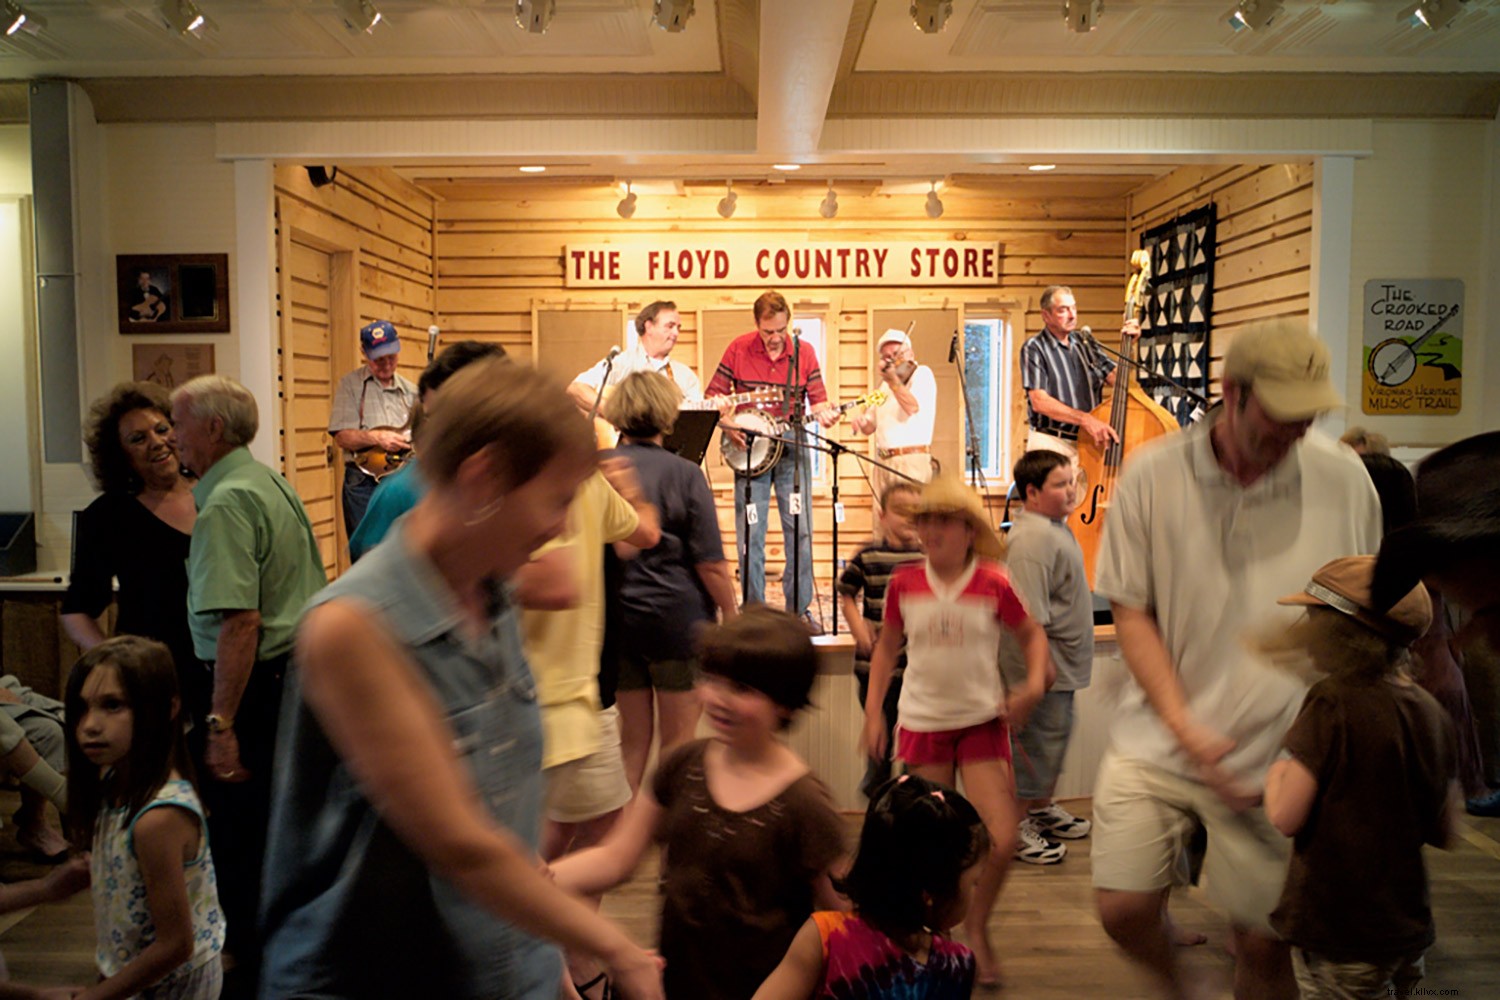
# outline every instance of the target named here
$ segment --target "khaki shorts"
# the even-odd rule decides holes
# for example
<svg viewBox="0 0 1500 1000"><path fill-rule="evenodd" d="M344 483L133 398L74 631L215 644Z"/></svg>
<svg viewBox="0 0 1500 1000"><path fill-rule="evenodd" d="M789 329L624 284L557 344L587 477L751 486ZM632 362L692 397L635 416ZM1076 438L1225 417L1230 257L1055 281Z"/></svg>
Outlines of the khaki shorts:
<svg viewBox="0 0 1500 1000"><path fill-rule="evenodd" d="M1274 829L1260 807L1237 815L1207 786L1141 760L1121 757L1111 749L1101 763L1093 804L1092 872L1095 889L1153 893L1177 884L1177 861L1195 818L1205 826L1209 838L1202 876L1208 894L1229 916L1234 925L1275 937L1267 919L1281 896L1291 851L1291 841Z"/></svg>
<svg viewBox="0 0 1500 1000"><path fill-rule="evenodd" d="M599 712L599 740L593 752L587 756L546 769L543 774L547 784L545 811L547 819L559 823L582 823L605 815L628 804L631 795L623 764L617 708L612 706Z"/></svg>

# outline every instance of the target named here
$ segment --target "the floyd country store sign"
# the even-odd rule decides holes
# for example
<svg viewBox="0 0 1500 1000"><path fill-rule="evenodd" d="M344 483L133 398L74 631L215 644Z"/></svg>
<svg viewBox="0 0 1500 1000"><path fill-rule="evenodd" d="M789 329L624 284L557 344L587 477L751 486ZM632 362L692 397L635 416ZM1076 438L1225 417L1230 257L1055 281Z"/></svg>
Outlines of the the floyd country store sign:
<svg viewBox="0 0 1500 1000"><path fill-rule="evenodd" d="M565 249L565 286L573 288L620 287L750 287L776 284L830 286L911 285L920 286L992 286L1000 282L1001 256L999 244L964 241L870 242L691 241L675 242L669 236L649 243L568 245Z"/></svg>

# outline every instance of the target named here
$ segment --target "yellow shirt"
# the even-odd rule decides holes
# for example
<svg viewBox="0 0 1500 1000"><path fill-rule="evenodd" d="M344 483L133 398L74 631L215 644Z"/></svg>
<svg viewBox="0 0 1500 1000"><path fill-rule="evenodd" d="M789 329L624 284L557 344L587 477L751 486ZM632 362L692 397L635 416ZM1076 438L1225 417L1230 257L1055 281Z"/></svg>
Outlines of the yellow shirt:
<svg viewBox="0 0 1500 1000"><path fill-rule="evenodd" d="M558 611L523 611L521 618L525 648L536 682L544 732L544 769L588 756L596 748L600 702L597 681L604 626L603 546L634 534L640 521L633 507L614 490L598 471L582 483L568 512L565 532L536 552L533 557L561 549L568 550L580 599L575 607Z"/></svg>

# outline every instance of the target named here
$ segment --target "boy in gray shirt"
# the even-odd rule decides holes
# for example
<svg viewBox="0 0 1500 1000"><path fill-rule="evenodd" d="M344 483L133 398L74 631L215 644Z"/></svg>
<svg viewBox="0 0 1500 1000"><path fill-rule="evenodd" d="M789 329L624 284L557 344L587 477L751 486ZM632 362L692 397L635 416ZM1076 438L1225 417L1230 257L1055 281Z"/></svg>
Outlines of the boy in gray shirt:
<svg viewBox="0 0 1500 1000"><path fill-rule="evenodd" d="M1008 535L1008 570L1012 585L1021 596L1034 620L1044 628L1056 674L1055 680L1020 732L1011 732L1018 797L1028 810L1020 825L1015 858L1031 864L1053 864L1064 860L1066 846L1048 838L1078 839L1089 835L1091 821L1074 816L1051 799L1072 730L1074 692L1090 683L1094 645L1092 603L1080 547L1065 521L1074 508L1076 471L1068 456L1052 451L1036 450L1025 453L1014 466L1014 480L1025 504ZM1010 641L1002 643L1002 666L1008 680L1022 675L1021 651Z"/></svg>

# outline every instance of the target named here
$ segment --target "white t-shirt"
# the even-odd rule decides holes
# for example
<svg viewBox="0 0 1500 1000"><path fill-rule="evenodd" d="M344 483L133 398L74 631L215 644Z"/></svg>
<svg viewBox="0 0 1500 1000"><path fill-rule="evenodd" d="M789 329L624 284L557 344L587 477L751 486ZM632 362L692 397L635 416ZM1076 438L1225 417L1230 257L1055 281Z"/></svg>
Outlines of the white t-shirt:
<svg viewBox="0 0 1500 1000"><path fill-rule="evenodd" d="M649 357L638 340L635 345L619 354L611 366L608 384L612 387L617 385L628 375L638 371L651 371L666 375L670 368L670 376L682 392L684 400L701 400L703 396L699 378L687 365L669 358L657 359ZM605 363L601 361L594 366L577 375L574 380L597 390L604 378Z"/></svg>
<svg viewBox="0 0 1500 1000"><path fill-rule="evenodd" d="M949 586L932 576L925 560L898 566L886 588L882 627L896 629L906 635L908 656L898 708L899 726L916 733L959 729L988 722L999 715L1004 689L997 656L1002 627L1013 629L1028 617L1025 608L1000 565L976 558L962 575Z"/></svg>
<svg viewBox="0 0 1500 1000"><path fill-rule="evenodd" d="M1310 432L1278 466L1248 488L1239 486L1216 462L1207 421L1184 432L1160 438L1134 453L1125 465L1106 518L1097 566L1096 593L1128 607L1152 610L1187 700L1192 719L1237 742L1223 763L1246 782L1259 786L1300 706L1307 685L1266 662L1247 647L1246 638L1293 622L1301 609L1276 605L1277 598L1300 590L1318 568L1336 557L1376 552L1381 534L1380 504L1372 483L1357 456ZM1138 685L1131 681L1112 725L1111 741L1116 752L1189 776L1192 769Z"/></svg>
<svg viewBox="0 0 1500 1000"><path fill-rule="evenodd" d="M890 450L915 446L931 446L937 402L937 390L934 373L930 367L919 364L906 386L918 402L918 412L908 415L902 408L894 393L886 387L888 398L872 412L875 418L874 442L877 449Z"/></svg>

